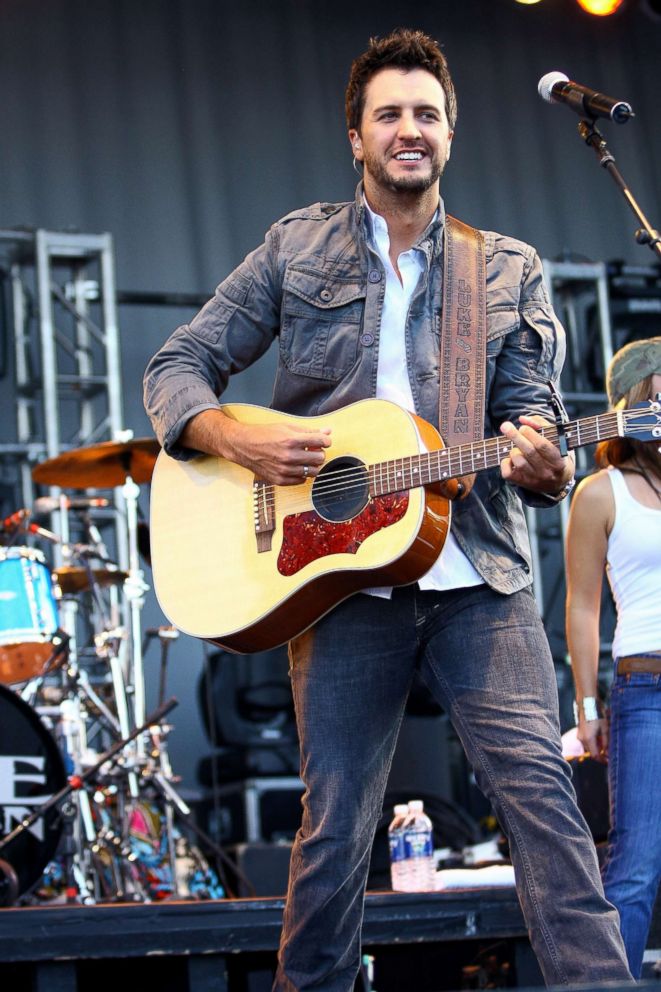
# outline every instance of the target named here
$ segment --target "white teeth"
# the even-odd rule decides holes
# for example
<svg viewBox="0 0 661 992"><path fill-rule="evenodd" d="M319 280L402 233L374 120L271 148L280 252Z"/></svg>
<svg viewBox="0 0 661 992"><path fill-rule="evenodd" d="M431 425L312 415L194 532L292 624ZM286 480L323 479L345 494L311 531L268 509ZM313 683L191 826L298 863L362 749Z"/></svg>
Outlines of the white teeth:
<svg viewBox="0 0 661 992"><path fill-rule="evenodd" d="M395 156L397 160L421 160L422 156L422 152L403 152L399 153Z"/></svg>

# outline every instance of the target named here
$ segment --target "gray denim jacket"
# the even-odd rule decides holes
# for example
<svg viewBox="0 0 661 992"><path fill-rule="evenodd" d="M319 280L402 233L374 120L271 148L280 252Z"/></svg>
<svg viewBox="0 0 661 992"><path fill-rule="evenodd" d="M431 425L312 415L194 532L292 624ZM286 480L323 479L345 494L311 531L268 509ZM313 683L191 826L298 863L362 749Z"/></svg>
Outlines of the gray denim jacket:
<svg viewBox="0 0 661 992"><path fill-rule="evenodd" d="M386 279L380 259L368 243L361 184L352 203L318 203L289 214L272 226L264 241L217 289L214 296L188 325L180 326L151 360L145 374L145 405L159 440L171 455L185 459L195 454L176 444L186 422L201 410L216 407L230 376L253 364L278 338L279 355L271 406L296 415L320 415L375 394L380 322ZM550 305L537 253L528 244L486 231L488 332L485 437L494 436L504 419L516 420L523 413L552 417L548 380L557 382L565 355L564 332ZM534 506L553 505L555 499L510 487L495 469L480 472L469 498L453 505L453 534L481 576L495 590L509 594L531 583L530 549L521 499ZM416 245L424 252L427 263L411 302L405 329L410 383L417 413L438 427L439 351L444 215L442 206L438 216Z"/></svg>

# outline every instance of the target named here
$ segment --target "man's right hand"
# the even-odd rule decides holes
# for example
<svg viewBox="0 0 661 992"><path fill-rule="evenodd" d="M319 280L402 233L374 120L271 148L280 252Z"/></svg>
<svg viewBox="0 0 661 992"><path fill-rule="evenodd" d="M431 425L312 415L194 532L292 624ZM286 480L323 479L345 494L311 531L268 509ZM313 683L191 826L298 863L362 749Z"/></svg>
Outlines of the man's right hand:
<svg viewBox="0 0 661 992"><path fill-rule="evenodd" d="M178 441L184 446L208 454L219 455L245 467L259 478L276 485L296 485L318 474L325 461L325 449L331 445L330 428L309 429L285 422L266 424L243 424L228 417L220 409L203 411L189 420Z"/></svg>

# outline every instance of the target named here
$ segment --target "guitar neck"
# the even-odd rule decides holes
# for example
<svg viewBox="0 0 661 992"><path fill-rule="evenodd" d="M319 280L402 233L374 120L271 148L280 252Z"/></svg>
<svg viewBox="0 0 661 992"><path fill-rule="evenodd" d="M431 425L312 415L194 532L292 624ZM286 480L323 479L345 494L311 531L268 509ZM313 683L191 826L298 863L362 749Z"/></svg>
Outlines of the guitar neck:
<svg viewBox="0 0 661 992"><path fill-rule="evenodd" d="M374 496L383 495L479 472L499 465L503 458L508 455L513 446L512 442L503 435L479 441L375 464L369 467L371 492ZM616 411L566 422L563 431L569 450L612 438L622 434L621 414ZM540 434L559 447L559 429L554 425L538 429Z"/></svg>

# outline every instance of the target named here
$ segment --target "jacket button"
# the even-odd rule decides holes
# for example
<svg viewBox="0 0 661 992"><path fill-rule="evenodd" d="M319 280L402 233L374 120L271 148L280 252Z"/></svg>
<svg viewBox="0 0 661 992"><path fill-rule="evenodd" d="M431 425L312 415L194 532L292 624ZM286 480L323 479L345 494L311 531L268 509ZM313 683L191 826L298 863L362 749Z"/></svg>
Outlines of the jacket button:
<svg viewBox="0 0 661 992"><path fill-rule="evenodd" d="M325 288L320 291L319 296L323 301L328 302L332 299L332 294L330 290Z"/></svg>
<svg viewBox="0 0 661 992"><path fill-rule="evenodd" d="M371 283L377 283L381 281L382 277L382 273L377 269L371 269L368 274L368 281Z"/></svg>
<svg viewBox="0 0 661 992"><path fill-rule="evenodd" d="M360 338L360 343L366 347L371 346L374 342L375 338L374 334L369 332L365 332L367 333L362 334Z"/></svg>

